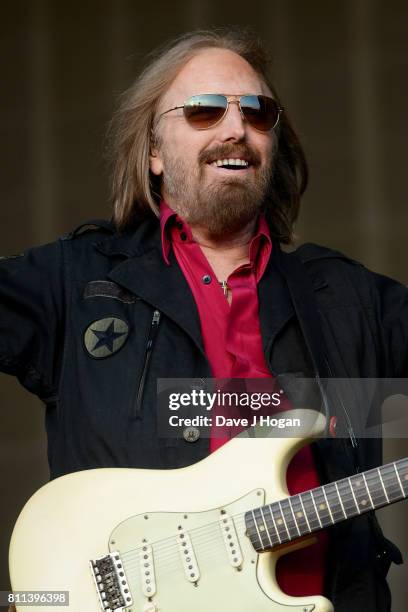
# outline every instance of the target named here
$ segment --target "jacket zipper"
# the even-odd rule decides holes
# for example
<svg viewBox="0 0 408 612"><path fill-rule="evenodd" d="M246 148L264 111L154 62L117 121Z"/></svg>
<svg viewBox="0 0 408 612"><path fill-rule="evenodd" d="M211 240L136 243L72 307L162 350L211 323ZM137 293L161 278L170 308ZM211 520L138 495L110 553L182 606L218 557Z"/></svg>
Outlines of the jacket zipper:
<svg viewBox="0 0 408 612"><path fill-rule="evenodd" d="M142 404L145 382L152 351L160 322L161 314L158 310L155 310L152 318L147 341L145 351L144 362L138 388L135 411L135 416L140 418L142 410Z"/></svg>

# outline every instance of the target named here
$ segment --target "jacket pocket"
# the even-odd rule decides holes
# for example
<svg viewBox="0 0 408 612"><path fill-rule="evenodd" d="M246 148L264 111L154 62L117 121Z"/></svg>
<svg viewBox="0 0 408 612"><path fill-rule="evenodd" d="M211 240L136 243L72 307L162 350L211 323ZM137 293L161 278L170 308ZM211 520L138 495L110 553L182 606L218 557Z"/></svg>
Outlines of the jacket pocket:
<svg viewBox="0 0 408 612"><path fill-rule="evenodd" d="M144 353L144 359L141 371L141 375L138 384L135 403L133 416L137 419L141 418L143 397L146 380L150 361L161 318L161 314L159 310L154 310L149 330Z"/></svg>

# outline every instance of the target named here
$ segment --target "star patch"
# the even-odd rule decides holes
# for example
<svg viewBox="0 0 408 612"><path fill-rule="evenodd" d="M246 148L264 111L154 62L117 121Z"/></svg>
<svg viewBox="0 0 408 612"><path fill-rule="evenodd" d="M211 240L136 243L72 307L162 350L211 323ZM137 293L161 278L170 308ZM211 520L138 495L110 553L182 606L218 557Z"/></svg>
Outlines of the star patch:
<svg viewBox="0 0 408 612"><path fill-rule="evenodd" d="M89 354L93 357L98 359L108 357L120 350L125 343L129 334L129 325L122 319L114 317L107 317L98 320L89 325L84 334L84 344Z"/></svg>

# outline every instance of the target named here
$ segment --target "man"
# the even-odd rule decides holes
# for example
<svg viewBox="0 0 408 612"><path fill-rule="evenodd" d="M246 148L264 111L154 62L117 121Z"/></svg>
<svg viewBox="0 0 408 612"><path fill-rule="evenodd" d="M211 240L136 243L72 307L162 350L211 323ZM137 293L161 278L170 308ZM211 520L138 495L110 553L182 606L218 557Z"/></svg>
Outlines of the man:
<svg viewBox="0 0 408 612"><path fill-rule="evenodd" d="M361 378L404 377L408 374L408 296L405 287L372 273L338 253L310 244L289 255L279 245L291 243L301 195L308 181L304 154L266 71L267 61L256 40L239 32L209 32L192 33L170 44L143 72L123 101L113 124L114 213L112 222L91 222L51 245L30 250L21 257L3 261L0 267L1 304L0 365L45 402L47 410L48 453L52 478L81 469L110 466L172 468L197 462L221 443L204 438L197 427L179 438L160 439L157 429L156 384L157 378L264 378L288 376ZM373 515L364 515L331 530L306 559L301 553L288 555L277 572L283 589L295 595L321 591L332 600L337 611L390 610L390 594L384 579L391 561L400 562L399 552L382 534ZM357 441L354 428L361 415L349 413L339 398L337 417L345 419L350 437L322 441L298 454L288 472L291 493L381 464L380 440Z"/></svg>

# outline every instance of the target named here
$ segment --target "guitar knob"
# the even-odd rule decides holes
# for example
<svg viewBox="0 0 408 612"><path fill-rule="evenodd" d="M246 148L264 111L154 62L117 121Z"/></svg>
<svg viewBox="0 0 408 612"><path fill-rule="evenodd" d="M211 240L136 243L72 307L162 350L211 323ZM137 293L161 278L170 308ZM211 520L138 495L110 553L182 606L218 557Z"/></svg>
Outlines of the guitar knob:
<svg viewBox="0 0 408 612"><path fill-rule="evenodd" d="M157 608L155 604L151 602L146 602L148 603L145 603L143 608L143 612L156 612Z"/></svg>

